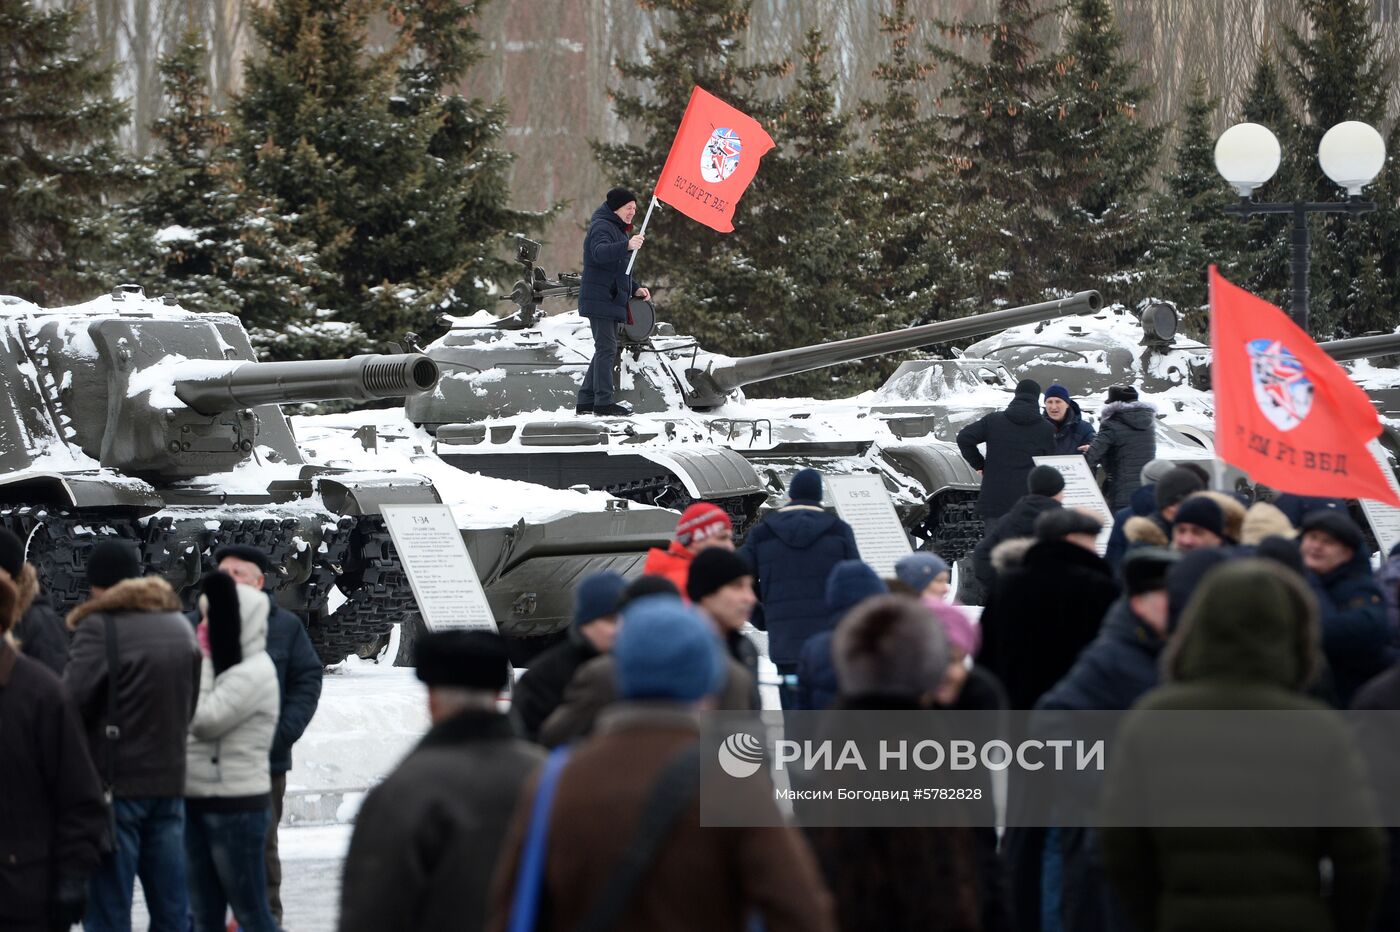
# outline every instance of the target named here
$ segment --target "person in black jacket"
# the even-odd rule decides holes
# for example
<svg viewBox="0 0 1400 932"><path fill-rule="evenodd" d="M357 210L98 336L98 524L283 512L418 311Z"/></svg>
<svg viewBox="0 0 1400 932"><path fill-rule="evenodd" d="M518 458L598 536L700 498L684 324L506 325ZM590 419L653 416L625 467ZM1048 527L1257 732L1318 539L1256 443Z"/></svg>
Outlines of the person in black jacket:
<svg viewBox="0 0 1400 932"><path fill-rule="evenodd" d="M88 875L99 862L99 845L106 828L106 815L99 778L89 754L80 721L58 678L43 665L19 653L8 633L18 613L18 591L8 579L0 579L0 902L0 928L22 932L41 932L68 927L82 919L86 907Z"/></svg>
<svg viewBox="0 0 1400 932"><path fill-rule="evenodd" d="M972 559L974 574L984 593L989 593L995 582L996 574L991 558L992 550L1003 541L1018 537L1027 537L1033 534L1036 520L1043 512L1062 507L1064 479L1059 470L1049 465L1039 465L1031 471L1027 480L1028 493L1019 499L1009 512L989 527L986 534L974 549Z"/></svg>
<svg viewBox="0 0 1400 932"><path fill-rule="evenodd" d="M1102 464L1106 477L1104 494L1110 508L1115 511L1130 506L1133 494L1141 484L1141 470L1156 457L1155 432L1156 410L1151 404L1138 400L1138 392L1131 386L1114 386L1109 389L1107 400L1099 415L1099 431L1084 454L1092 471Z"/></svg>
<svg viewBox="0 0 1400 932"><path fill-rule="evenodd" d="M1028 475L1035 465L1033 457L1043 455L1051 455L1055 452L1054 427L1041 415L1039 407L1040 385L1026 378L1017 384L1013 400L1004 411L990 413L963 428L957 435L957 443L963 456L982 476L979 498L979 509L984 519L991 521L1007 513L1025 489ZM977 449L979 444L986 444L985 456Z"/></svg>
<svg viewBox="0 0 1400 932"><path fill-rule="evenodd" d="M284 917L280 895L282 874L278 844L278 827L283 813L287 774L292 766L291 748L301 737L314 715L322 689L323 667L301 619L276 603L268 592L269 606L268 631L265 649L277 670L280 698L280 714L270 756L272 811L265 847L265 866L269 905L275 919L280 923ZM250 545L229 545L217 549L215 556L218 570L234 578L236 582L263 591L271 562L264 551Z"/></svg>
<svg viewBox="0 0 1400 932"><path fill-rule="evenodd" d="M61 620L39 590L39 583L36 568L25 561L25 546L18 536L7 529L0 529L0 575L14 584L18 595L17 609L19 617L11 632L16 646L26 655L45 665L57 675L62 676L68 657L68 636Z"/></svg>
<svg viewBox="0 0 1400 932"><path fill-rule="evenodd" d="M1054 429L1055 454L1060 455L1082 454L1095 437L1095 430L1083 417L1080 407L1070 396L1069 392L1063 385L1053 384L1044 391L1044 415Z"/></svg>
<svg viewBox="0 0 1400 932"><path fill-rule="evenodd" d="M637 285L626 271L630 252L640 249L645 239L641 234L628 236L637 209L636 196L627 188L615 187L607 193L605 202L594 211L584 242L579 305L579 315L589 319L595 350L578 395L576 412L581 415L627 416L632 413L630 406L614 402L613 370L616 354L618 325L627 321L629 300L633 297L650 299L649 289Z"/></svg>
<svg viewBox="0 0 1400 932"><path fill-rule="evenodd" d="M527 739L538 741L540 726L562 702L566 688L576 672L584 663L611 650L616 634L620 599L628 583L618 574L608 570L590 575L581 581L575 593L573 622L562 641L545 650L533 659L515 686L512 698L512 711Z"/></svg>
<svg viewBox="0 0 1400 932"><path fill-rule="evenodd" d="M752 702L754 710L762 708L758 686L759 649L741 631L749 622L757 600L753 587L753 570L745 559L734 552L719 548L710 548L700 553L692 563L687 582L687 596L695 607L714 624L729 655L751 674L753 679Z"/></svg>
<svg viewBox="0 0 1400 932"><path fill-rule="evenodd" d="M1044 512L1036 522L1036 543L1027 550L1022 566L1000 573L981 618L983 645L978 661L989 668L1005 686L1012 709L1028 709L1069 671L1080 651L1097 637L1104 614L1118 596L1118 586L1108 565L1094 550L1095 540L1102 526L1098 518L1076 509L1061 509Z"/></svg>
<svg viewBox="0 0 1400 932"><path fill-rule="evenodd" d="M789 504L771 513L749 532L740 553L753 568L760 605L753 624L768 632L769 657L783 676L795 673L804 643L816 634L831 629L839 619L829 619L825 598L828 577L839 562L860 558L853 531L848 523L821 508L822 480L818 471L807 467L794 475L789 485ZM797 696L785 685L779 689L784 709L791 708Z"/></svg>

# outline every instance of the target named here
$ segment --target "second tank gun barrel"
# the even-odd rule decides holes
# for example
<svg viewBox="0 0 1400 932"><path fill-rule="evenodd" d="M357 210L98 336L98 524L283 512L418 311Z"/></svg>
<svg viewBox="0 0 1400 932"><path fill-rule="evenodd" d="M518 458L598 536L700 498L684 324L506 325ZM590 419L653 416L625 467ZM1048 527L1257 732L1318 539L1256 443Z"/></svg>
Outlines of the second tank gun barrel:
<svg viewBox="0 0 1400 932"><path fill-rule="evenodd" d="M1396 354L1400 354L1400 333L1379 334L1322 342L1317 345L1335 360L1342 361Z"/></svg>
<svg viewBox="0 0 1400 932"><path fill-rule="evenodd" d="M1060 299L842 340L740 358L709 371L691 370L687 375L694 391L688 403L697 406L713 406L721 403L728 392L749 384L894 352L996 332L1010 327L1071 315L1094 313L1103 306L1098 291L1084 291Z"/></svg>
<svg viewBox="0 0 1400 932"><path fill-rule="evenodd" d="M205 415L266 404L283 404L344 399L358 401L401 398L430 391L437 383L440 374L436 362L423 353L402 354L365 354L342 360L321 360L270 362L245 362L217 375L201 378L180 379L175 382L175 394L187 406Z"/></svg>

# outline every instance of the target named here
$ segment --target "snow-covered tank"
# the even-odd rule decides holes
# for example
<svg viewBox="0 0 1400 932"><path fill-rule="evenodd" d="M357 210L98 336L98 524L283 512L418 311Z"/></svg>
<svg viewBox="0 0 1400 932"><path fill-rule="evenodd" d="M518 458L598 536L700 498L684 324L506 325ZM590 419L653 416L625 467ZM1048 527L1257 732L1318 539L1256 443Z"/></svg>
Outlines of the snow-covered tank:
<svg viewBox="0 0 1400 932"><path fill-rule="evenodd" d="M85 566L94 541L116 535L137 542L148 571L164 576L190 606L201 574L212 568L213 552L223 544L250 544L266 552L275 568L271 580L278 602L307 616L312 640L324 661L331 662L382 635L416 608L378 509L387 504L437 502L437 491L421 476L332 469L306 461L278 404L303 401L394 399L427 391L438 381L437 365L419 353L340 360L258 363L240 321L231 315L190 313L176 305L146 298L138 287L127 286L79 306L46 309L13 297L0 297L0 505L0 523L25 539L45 592L61 612L87 597Z"/></svg>

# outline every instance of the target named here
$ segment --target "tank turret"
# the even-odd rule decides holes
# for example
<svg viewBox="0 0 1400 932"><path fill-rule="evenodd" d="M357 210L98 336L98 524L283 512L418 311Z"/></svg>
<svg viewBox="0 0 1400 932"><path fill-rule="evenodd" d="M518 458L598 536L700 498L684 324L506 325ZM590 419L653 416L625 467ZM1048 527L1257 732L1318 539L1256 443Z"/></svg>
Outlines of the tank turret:
<svg viewBox="0 0 1400 932"><path fill-rule="evenodd" d="M147 299L138 288L125 286L109 295L78 306L46 309L15 298L0 298L0 523L25 539L47 594L64 610L86 597L85 565L88 549L99 536L122 536L139 543L148 571L163 575L190 605L200 576L212 567L214 550L225 544L246 542L266 552L274 568L269 580L279 602L307 617L313 642L328 663L380 635L414 611L414 601L378 512L381 504L437 502L431 482L414 474L335 469L307 461L279 404L303 401L393 399L429 391L437 380L437 365L420 354L272 363L257 363L246 333L236 316L192 313L172 303ZM338 588L345 598L333 606L329 596Z"/></svg>

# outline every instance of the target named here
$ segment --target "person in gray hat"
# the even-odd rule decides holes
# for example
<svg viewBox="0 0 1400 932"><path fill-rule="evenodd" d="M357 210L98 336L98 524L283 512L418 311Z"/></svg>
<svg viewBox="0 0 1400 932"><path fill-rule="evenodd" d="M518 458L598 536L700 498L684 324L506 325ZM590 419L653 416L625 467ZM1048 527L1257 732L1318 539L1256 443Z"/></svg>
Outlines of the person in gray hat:
<svg viewBox="0 0 1400 932"><path fill-rule="evenodd" d="M1129 518L1150 516L1156 509L1155 495L1156 483L1175 466L1171 460L1158 458L1150 461L1142 468L1140 475L1141 486L1133 493L1130 505L1115 511L1113 525L1106 551L1105 558L1116 571L1127 548L1125 526Z"/></svg>

